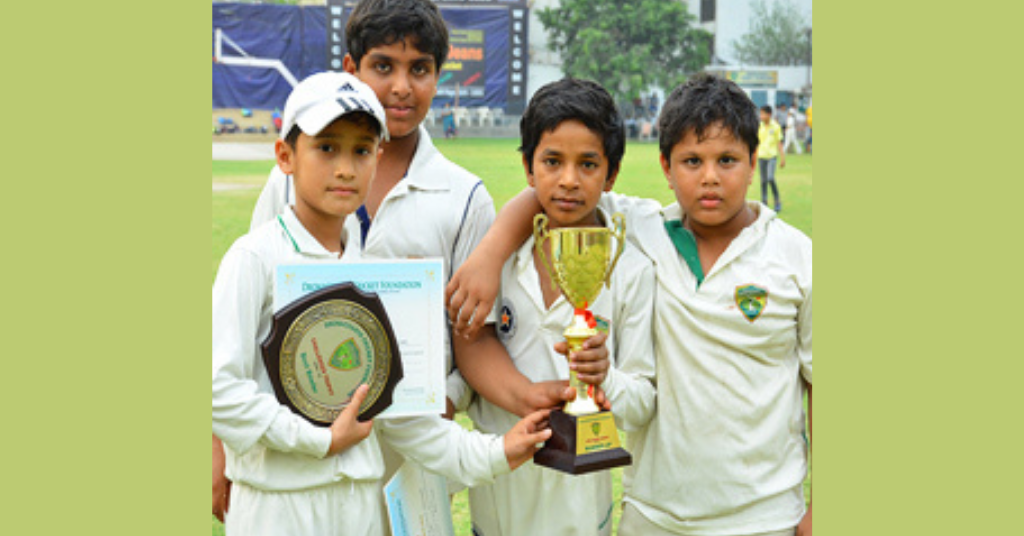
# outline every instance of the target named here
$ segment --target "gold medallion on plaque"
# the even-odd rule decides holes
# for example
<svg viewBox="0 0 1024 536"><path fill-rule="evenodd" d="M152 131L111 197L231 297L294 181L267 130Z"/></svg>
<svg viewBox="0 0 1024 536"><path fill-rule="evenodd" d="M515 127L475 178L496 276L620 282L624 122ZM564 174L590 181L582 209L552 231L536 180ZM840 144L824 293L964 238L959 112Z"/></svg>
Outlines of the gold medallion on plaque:
<svg viewBox="0 0 1024 536"><path fill-rule="evenodd" d="M287 306L275 315L271 334L263 345L264 359L279 401L315 424L329 425L348 404L359 385L368 384L370 390L359 411L359 420L370 419L391 404L392 391L402 375L401 364L394 335L383 307L377 295L360 292L353 284L342 284L323 289L306 296Z"/></svg>

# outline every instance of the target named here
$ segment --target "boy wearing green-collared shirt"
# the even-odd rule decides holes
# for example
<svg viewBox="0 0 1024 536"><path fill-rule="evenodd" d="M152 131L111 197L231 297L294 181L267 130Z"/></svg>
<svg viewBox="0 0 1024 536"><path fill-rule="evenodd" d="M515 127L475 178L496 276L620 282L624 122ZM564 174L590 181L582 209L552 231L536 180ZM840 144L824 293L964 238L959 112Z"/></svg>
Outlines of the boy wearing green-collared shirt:
<svg viewBox="0 0 1024 536"><path fill-rule="evenodd" d="M810 426L803 409L803 397L812 408L812 248L810 238L778 218L769 207L744 199L753 177L758 125L756 106L736 84L711 75L697 75L669 95L659 120L661 166L678 202L663 208L656 202L608 193L598 207L627 215L627 238L654 262L657 282L653 322L656 365L657 410L649 426L629 437L635 463L624 479L624 507L619 530L620 535L765 536L811 535L811 509L805 506L803 484L808 468ZM473 315L459 308L487 308L490 297L476 290L501 267L493 264L529 234L529 222L538 205L531 191L506 205L491 231L453 280L448 293L460 298L449 314L464 319Z"/></svg>

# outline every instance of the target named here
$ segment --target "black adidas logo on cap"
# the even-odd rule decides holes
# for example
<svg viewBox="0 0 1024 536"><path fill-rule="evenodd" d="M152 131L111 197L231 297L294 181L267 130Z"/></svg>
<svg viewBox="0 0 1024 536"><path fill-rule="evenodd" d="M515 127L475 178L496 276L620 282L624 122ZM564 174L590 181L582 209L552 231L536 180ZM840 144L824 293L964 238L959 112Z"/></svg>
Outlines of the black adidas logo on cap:
<svg viewBox="0 0 1024 536"><path fill-rule="evenodd" d="M356 97L338 97L336 100L344 109L346 113L358 110L366 111L372 113L372 108L368 102Z"/></svg>
<svg viewBox="0 0 1024 536"><path fill-rule="evenodd" d="M371 111L372 107L366 102L357 96L345 96L339 95L336 99L339 104L344 108L347 113L358 109L361 110ZM338 88L337 93L349 92L358 94L357 90L348 82L347 82Z"/></svg>

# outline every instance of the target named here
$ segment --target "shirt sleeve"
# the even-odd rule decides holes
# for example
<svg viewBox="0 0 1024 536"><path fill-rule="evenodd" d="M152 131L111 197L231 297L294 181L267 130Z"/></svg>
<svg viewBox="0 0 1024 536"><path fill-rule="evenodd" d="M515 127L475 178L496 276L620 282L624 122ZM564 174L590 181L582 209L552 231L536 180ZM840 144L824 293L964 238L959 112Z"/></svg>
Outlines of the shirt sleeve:
<svg viewBox="0 0 1024 536"><path fill-rule="evenodd" d="M461 222L451 256L448 276L451 277L466 260L482 239L495 219L495 211L493 201L482 182L476 188L468 202L465 219ZM457 411L465 411L471 401L474 393L470 386L456 369L448 376L446 386L447 397L451 400Z"/></svg>
<svg viewBox="0 0 1024 536"><path fill-rule="evenodd" d="M626 232L627 240L638 246L642 243L638 233L643 226L639 223L653 214L659 214L662 207L656 200L631 196L612 192L607 192L602 195L598 205L609 214L622 213L626 219Z"/></svg>
<svg viewBox="0 0 1024 536"><path fill-rule="evenodd" d="M629 274L613 279L617 296L614 322L612 327L614 334L614 362L601 386L610 400L617 425L626 432L636 431L649 423L654 414L656 403L654 348L652 334L652 324L655 287L655 276L651 262L640 254L629 259L639 264L638 258L642 259L642 268L629 267Z"/></svg>
<svg viewBox="0 0 1024 536"><path fill-rule="evenodd" d="M504 450L504 437L467 430L455 422L445 420L436 415L412 417L375 420L374 425L381 439L389 444L397 451L430 470L468 486L474 486L493 482L495 477L511 472Z"/></svg>
<svg viewBox="0 0 1024 536"><path fill-rule="evenodd" d="M474 392L456 367L448 376L446 380L446 394L449 400L451 400L456 412L463 412L467 410L472 401Z"/></svg>
<svg viewBox="0 0 1024 536"><path fill-rule="evenodd" d="M212 362L212 411L213 433L237 454L244 454L258 442L274 450L299 453L319 458L325 456L330 446L331 436L329 429L314 426L281 405L273 394L260 389L256 379L259 373L265 373L256 342L261 320L269 323L270 306L267 288L268 269L252 252L233 246L223 258L213 289Z"/></svg>
<svg viewBox="0 0 1024 536"><path fill-rule="evenodd" d="M805 292L805 298L803 302L799 307L797 315L797 339L796 351L800 364L801 375L808 384L812 384L812 284L808 283Z"/></svg>
<svg viewBox="0 0 1024 536"><path fill-rule="evenodd" d="M462 223L457 235L450 261L451 263L449 277L455 273L476 247L489 229L495 218L495 211L493 201L485 186L481 183L475 190L468 202L465 219Z"/></svg>
<svg viewBox="0 0 1024 536"><path fill-rule="evenodd" d="M254 230L264 223L273 219L287 208L290 195L290 180L276 164L271 171L267 181L258 199L254 209L250 226L250 231Z"/></svg>

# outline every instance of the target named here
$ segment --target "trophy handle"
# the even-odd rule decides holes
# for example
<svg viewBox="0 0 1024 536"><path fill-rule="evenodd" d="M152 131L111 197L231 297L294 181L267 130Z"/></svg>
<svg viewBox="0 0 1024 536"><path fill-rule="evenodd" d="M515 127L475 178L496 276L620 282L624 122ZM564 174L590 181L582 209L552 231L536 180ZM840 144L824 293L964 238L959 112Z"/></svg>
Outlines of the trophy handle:
<svg viewBox="0 0 1024 536"><path fill-rule="evenodd" d="M620 257L624 250L625 242L625 219L623 214L616 212L612 217L614 229L613 233L616 239L617 245L617 250L606 272L605 279L606 288L610 288L610 280L614 269Z"/></svg>
<svg viewBox="0 0 1024 536"><path fill-rule="evenodd" d="M545 253L543 246L543 242L549 237L549 233L547 225L548 219L545 214L537 214L534 219L534 227L535 249L541 258L542 264L547 271L552 282L557 281L555 277L556 273L553 265Z"/></svg>

